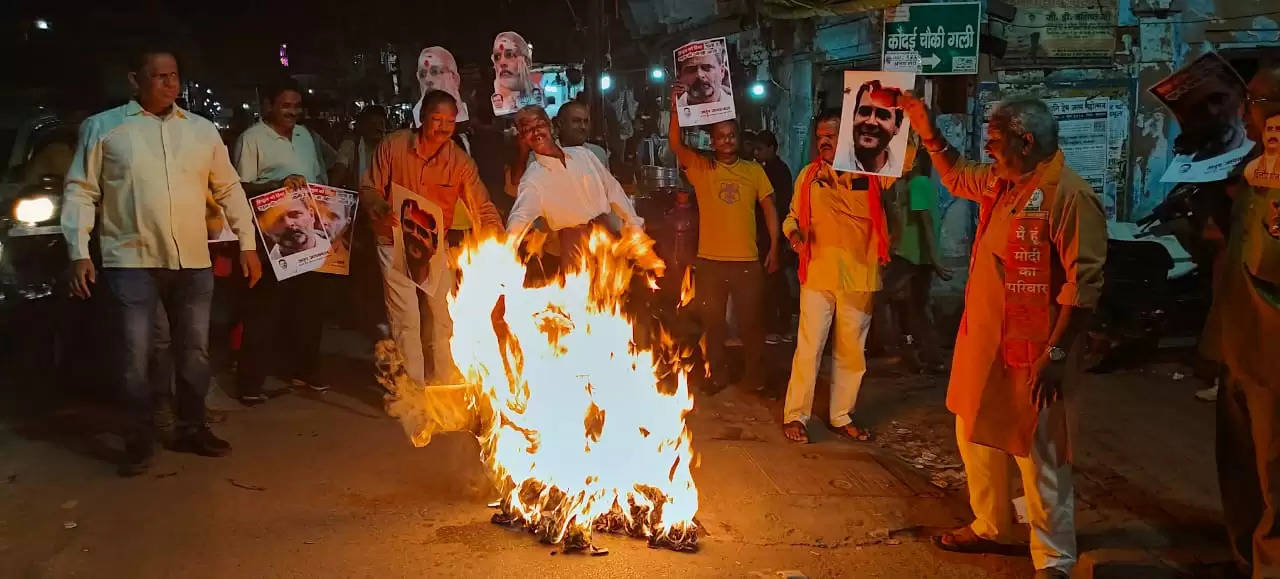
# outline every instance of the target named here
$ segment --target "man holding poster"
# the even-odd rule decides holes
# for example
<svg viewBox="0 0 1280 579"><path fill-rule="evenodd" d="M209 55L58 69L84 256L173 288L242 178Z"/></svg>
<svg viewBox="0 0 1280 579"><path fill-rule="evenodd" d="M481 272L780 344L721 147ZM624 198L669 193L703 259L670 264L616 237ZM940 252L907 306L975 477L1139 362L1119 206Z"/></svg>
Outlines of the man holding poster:
<svg viewBox="0 0 1280 579"><path fill-rule="evenodd" d="M724 37L688 43L674 51L679 91L675 100L680 126L684 127L705 125L735 118L736 114L731 87L726 43Z"/></svg>
<svg viewBox="0 0 1280 579"><path fill-rule="evenodd" d="M263 390L266 378L282 356L292 385L322 391L328 388L317 373L322 327L323 278L311 272L323 265L330 245L308 190L308 183L325 183L325 172L310 131L296 123L302 111L300 88L289 79L264 90L263 120L246 130L235 143L232 158L255 215L262 239L261 258L271 264L271 270L256 287L247 290L243 300L244 329L237 374L238 395L244 404L258 404L266 400Z"/></svg>
<svg viewBox="0 0 1280 579"><path fill-rule="evenodd" d="M470 156L452 140L458 110L455 97L438 89L424 95L419 130L401 130L386 137L375 150L372 166L362 177L360 196L373 222L393 338L405 359L405 367L411 378L424 383L427 379L425 346L432 347L433 382L448 383L460 379L448 346L453 331L446 300L449 284L444 284L437 268L429 267L433 260L447 260L439 251L442 232L451 227L456 209L462 206L480 232L503 232L502 222ZM430 321L428 339L423 340L424 318Z"/></svg>

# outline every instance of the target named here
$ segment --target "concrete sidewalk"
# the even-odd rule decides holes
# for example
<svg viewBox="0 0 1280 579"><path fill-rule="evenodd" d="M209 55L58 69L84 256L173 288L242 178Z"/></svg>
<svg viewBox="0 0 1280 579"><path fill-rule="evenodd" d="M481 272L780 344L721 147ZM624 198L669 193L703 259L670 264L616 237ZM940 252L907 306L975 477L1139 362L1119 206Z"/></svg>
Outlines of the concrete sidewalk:
<svg viewBox="0 0 1280 579"><path fill-rule="evenodd" d="M949 416L942 407L943 379L873 377L864 388L860 419L884 435L877 444L828 439L802 446L785 443L778 430L776 402L731 388L714 396L698 395L692 426L701 460L694 473L700 492L699 520L706 531L696 555L649 549L642 540L597 534L596 542L612 551L605 558L565 555L528 534L491 525L486 503L493 498L473 437L459 433L440 437L423 450L411 447L395 420L385 416L366 361L332 355L325 361L336 388L327 394L289 394L256 408L232 412L215 430L236 446L230 458L214 459L164 452L148 476L118 479L110 462L120 443L110 431L112 413L100 405L68 405L4 425L0 433L0 577L126 576L131 577L340 577L373 576L485 577L654 576L709 577L1026 577L1032 573L1028 558L944 554L929 546L930 533L968 521L965 491L931 484L930 467L914 468L926 448L943 467L954 450ZM1212 407L1192 400L1195 381L1174 382L1154 374L1101 377L1086 399L1084 454L1078 478L1083 577L1191 577L1196 563L1224 559L1212 467ZM780 347L769 352L772 361L790 359Z"/></svg>

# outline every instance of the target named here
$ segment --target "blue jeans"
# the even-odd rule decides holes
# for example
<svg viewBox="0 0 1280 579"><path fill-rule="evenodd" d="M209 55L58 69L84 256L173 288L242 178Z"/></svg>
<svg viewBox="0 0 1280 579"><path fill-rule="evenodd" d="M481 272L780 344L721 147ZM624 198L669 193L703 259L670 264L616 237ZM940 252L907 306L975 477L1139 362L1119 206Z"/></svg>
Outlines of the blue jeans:
<svg viewBox="0 0 1280 579"><path fill-rule="evenodd" d="M135 435L150 436L155 389L148 371L152 370L157 325L158 305L162 304L168 319L172 343L169 349L175 368L175 414L179 428L201 427L205 420L205 400L211 376L208 351L209 323L214 281L211 269L184 269L180 270L108 268L101 271L112 314L121 338L115 349L116 371Z"/></svg>

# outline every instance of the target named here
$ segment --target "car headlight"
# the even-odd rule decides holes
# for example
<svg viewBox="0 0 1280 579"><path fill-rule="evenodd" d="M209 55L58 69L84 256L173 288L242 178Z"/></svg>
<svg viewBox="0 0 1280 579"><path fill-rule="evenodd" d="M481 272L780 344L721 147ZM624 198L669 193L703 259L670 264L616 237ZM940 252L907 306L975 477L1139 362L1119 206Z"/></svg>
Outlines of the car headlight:
<svg viewBox="0 0 1280 579"><path fill-rule="evenodd" d="M13 216L17 221L28 224L35 224L47 221L55 217L56 205L52 198L45 196L38 196L19 200L14 207Z"/></svg>

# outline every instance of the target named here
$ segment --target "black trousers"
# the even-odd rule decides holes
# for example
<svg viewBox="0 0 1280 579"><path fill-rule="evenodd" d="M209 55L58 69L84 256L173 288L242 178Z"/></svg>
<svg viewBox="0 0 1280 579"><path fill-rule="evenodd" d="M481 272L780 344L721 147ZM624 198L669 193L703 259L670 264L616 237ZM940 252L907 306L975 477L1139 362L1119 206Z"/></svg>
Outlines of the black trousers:
<svg viewBox="0 0 1280 579"><path fill-rule="evenodd" d="M241 304L243 331L237 374L238 395L260 394L267 375L274 375L290 379L296 378L311 383L325 383L317 373L326 302L325 297L330 280L320 273L307 273L277 282L268 271L255 287L245 289Z"/></svg>
<svg viewBox="0 0 1280 579"><path fill-rule="evenodd" d="M1280 449L1280 392L1275 385L1247 384L1229 376L1221 386L1217 401L1217 425L1216 460L1225 521L1232 550L1238 565L1255 579L1280 577Z"/></svg>
<svg viewBox="0 0 1280 579"><path fill-rule="evenodd" d="M726 338L726 309L728 300L732 297L746 364L743 382L754 387L765 383L763 307L764 277L761 263L754 261L718 261L699 258L696 263L695 275L695 299L698 303L701 321L705 328L706 361L710 365L713 379L720 382L729 382L724 342Z"/></svg>
<svg viewBox="0 0 1280 579"><path fill-rule="evenodd" d="M935 274L933 264L914 264L898 256L894 256L891 262L884 268L883 289L876 297L875 326L878 345L893 354L907 347L906 336L911 335L911 347L921 362L932 364L942 363L941 353L930 310L930 294L932 281Z"/></svg>

